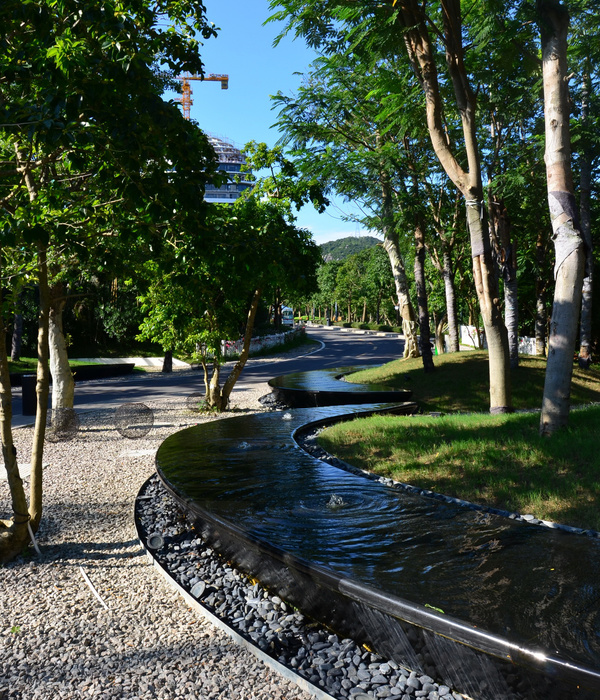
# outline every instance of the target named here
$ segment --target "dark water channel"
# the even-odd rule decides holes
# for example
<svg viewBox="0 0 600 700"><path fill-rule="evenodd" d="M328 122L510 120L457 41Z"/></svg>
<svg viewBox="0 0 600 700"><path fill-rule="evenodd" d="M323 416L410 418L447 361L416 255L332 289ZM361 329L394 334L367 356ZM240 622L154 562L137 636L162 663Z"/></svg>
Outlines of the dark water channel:
<svg viewBox="0 0 600 700"><path fill-rule="evenodd" d="M204 424L174 434L163 443L156 456L159 472L177 494L255 537L271 543L309 561L403 599L432 608L529 647L600 671L600 540L535 525L528 525L401 491L342 470L308 456L290 438L297 426L349 412L350 406L306 409L237 417ZM351 407L357 414L369 407Z"/></svg>
<svg viewBox="0 0 600 700"><path fill-rule="evenodd" d="M363 404L374 403L408 401L412 395L412 391L405 389L395 389L379 384L359 384L348 382L343 380L344 375L368 368L360 366L343 367L291 373L279 376L269 380L269 385L277 398L293 408L304 408L314 406L344 405L359 402Z"/></svg>

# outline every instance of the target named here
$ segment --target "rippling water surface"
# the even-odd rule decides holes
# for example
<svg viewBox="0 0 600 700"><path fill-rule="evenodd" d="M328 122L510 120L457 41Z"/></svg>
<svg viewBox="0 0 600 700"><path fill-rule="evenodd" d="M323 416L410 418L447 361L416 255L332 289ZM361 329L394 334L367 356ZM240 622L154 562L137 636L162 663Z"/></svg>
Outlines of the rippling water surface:
<svg viewBox="0 0 600 700"><path fill-rule="evenodd" d="M161 472L176 491L194 500L202 508L295 555L412 602L428 605L512 640L551 652L581 663L600 665L600 540L541 527L516 523L506 518L482 514L460 506L412 495L349 473L309 457L289 439L294 429L306 422L348 412L349 407L320 409L296 409L288 421L279 412L237 417L203 424L180 432L165 440L156 458Z"/></svg>

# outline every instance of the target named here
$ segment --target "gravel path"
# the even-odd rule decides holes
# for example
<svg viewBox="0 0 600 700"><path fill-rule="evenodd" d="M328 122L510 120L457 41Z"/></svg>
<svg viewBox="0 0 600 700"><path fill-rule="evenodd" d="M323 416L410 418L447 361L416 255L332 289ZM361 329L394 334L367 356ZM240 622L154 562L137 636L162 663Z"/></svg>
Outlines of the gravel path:
<svg viewBox="0 0 600 700"><path fill-rule="evenodd" d="M37 539L43 555L22 557L0 569L0 700L19 698L165 698L174 699L235 698L253 700L309 698L308 694L269 670L251 654L239 648L227 636L194 613L149 564L137 540L133 519L133 502L143 482L154 472L154 453L167 434L206 419L188 412L183 397L176 401L148 404L155 412L155 428L144 438L129 441L112 428L112 411L99 411L83 415L81 430L71 442L46 444L44 478L44 517ZM237 411L261 410L258 397L269 392L266 384L234 394L233 403ZM20 462L28 459L32 429L14 431ZM0 479L0 518L9 516L10 506L7 482ZM82 568L103 601L97 599L83 577Z"/></svg>

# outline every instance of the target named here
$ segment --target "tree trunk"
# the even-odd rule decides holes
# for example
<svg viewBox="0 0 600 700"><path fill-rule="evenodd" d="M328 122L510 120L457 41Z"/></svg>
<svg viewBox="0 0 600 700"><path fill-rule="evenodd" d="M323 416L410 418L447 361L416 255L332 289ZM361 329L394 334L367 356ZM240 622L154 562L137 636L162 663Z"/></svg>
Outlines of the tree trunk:
<svg viewBox="0 0 600 700"><path fill-rule="evenodd" d="M454 273L452 269L452 262L450 253L444 250L443 257L443 273L445 296L447 314L449 338L449 352L459 352L460 348L459 337L459 329L454 279Z"/></svg>
<svg viewBox="0 0 600 700"><path fill-rule="evenodd" d="M416 248L414 266L415 281L416 285L420 333L420 350L422 358L424 370L427 374L435 370L430 339L431 335L429 320L428 304L425 275L425 256L424 233L422 222L418 221L415 230L415 240Z"/></svg>
<svg viewBox="0 0 600 700"><path fill-rule="evenodd" d="M245 365L249 355L250 345L252 337L256 315L258 308L261 295L263 289L259 288L254 292L247 318L243 347L239 359L232 370L225 383L221 395L221 405L220 410L225 410L231 393Z"/></svg>
<svg viewBox="0 0 600 700"><path fill-rule="evenodd" d="M484 207L471 200L467 202L467 214L473 258L473 273L488 349L490 385L490 412L494 414L511 412L512 405L507 331L503 321L498 297L497 279L494 274L489 239L484 222Z"/></svg>
<svg viewBox="0 0 600 700"><path fill-rule="evenodd" d="M555 288L540 427L540 435L549 436L567 424L570 407L570 390L573 366L573 361L581 302L585 259L585 245L579 229L577 210L572 176L569 123L569 103L567 73L567 38L569 19L568 11L556 0L537 0L537 7L540 21L543 70L545 126L545 155L549 208L552 222L556 260L555 267Z"/></svg>
<svg viewBox="0 0 600 700"><path fill-rule="evenodd" d="M42 244L38 244L38 277L40 301L38 323L37 356L37 380L36 385L37 405L31 456L30 497L29 509L32 531L37 531L42 513L42 470L43 452L47 418L47 411L49 391L49 360L48 337L50 298L48 283L47 262L47 249Z"/></svg>
<svg viewBox="0 0 600 700"><path fill-rule="evenodd" d="M164 373L168 373L172 372L173 368L173 351L171 350L166 351L163 359L162 372Z"/></svg>
<svg viewBox="0 0 600 700"><path fill-rule="evenodd" d="M581 309L580 332L579 367L583 369L588 369L592 361L591 347L592 341L592 300L594 259L593 258L593 244L591 232L591 216L590 212L592 169L592 161L591 146L586 136L584 136L584 143L580 166L580 218L581 234L586 246L585 272L582 289L582 304ZM582 99L581 117L584 129L588 128L590 89L591 91L589 74L585 74Z"/></svg>
<svg viewBox="0 0 600 700"><path fill-rule="evenodd" d="M436 349L438 355L444 354L446 350L445 345L445 340L443 331L445 318L444 314L439 315L434 312L435 339L435 343Z"/></svg>
<svg viewBox="0 0 600 700"><path fill-rule="evenodd" d="M390 261L396 289L397 299L405 343L403 358L419 357L416 315L409 296L409 287L403 258L400 249L398 235L394 222L394 217L392 201L392 189L389 174L386 169L385 163L382 163L380 171L381 205L381 225L384 238L383 247L387 253ZM378 132L377 137L378 146L382 143L382 138Z"/></svg>
<svg viewBox="0 0 600 700"><path fill-rule="evenodd" d="M540 230L537 237L536 246L536 304L535 327L536 349L536 356L542 357L546 357L547 314L546 305L546 294L547 280L544 271L546 255L546 245L542 231Z"/></svg>
<svg viewBox="0 0 600 700"><path fill-rule="evenodd" d="M502 317L498 295L498 283L494 268L483 200L480 159L477 140L476 118L476 96L471 88L464 60L464 50L462 44L462 21L459 0L441 0L444 40L448 72L453 89L456 107L460 113L465 147L464 159L469 167L466 172L453 153L444 127L442 101L434 52L428 27L428 21L418 0L407 0L400 4L397 17L404 27L405 43L412 63L425 95L427 127L434 150L445 172L465 198L475 285L488 346L490 390L490 413L504 413L512 410L512 405L507 331Z"/></svg>
<svg viewBox="0 0 600 700"><path fill-rule="evenodd" d="M518 348L518 302L516 249L511 240L510 230L511 226L509 216L503 201L496 198L493 193L489 194L490 230L494 244L496 256L504 284L505 325L507 330L510 364L511 369L517 368L519 363Z"/></svg>
<svg viewBox="0 0 600 700"><path fill-rule="evenodd" d="M547 319L545 298L545 294L543 291L536 296L535 336L536 346L536 356L541 357L546 357L546 333Z"/></svg>
<svg viewBox="0 0 600 700"><path fill-rule="evenodd" d="M12 396L6 346L4 333L0 333L0 435L2 446L2 452L10 493L13 514L11 520L0 520L0 564L7 562L20 553L29 540L27 525L29 518L28 506L22 480L19 473L17 461L17 453L13 443L12 426ZM0 285L0 309L2 309L2 289Z"/></svg>
<svg viewBox="0 0 600 700"><path fill-rule="evenodd" d="M20 360L21 356L22 339L23 329L23 317L20 311L20 295L17 304L17 308L15 309L12 338L11 347L11 360L14 362Z"/></svg>
<svg viewBox="0 0 600 700"><path fill-rule="evenodd" d="M213 409L213 408L219 411L226 410L226 402L223 408L221 387L220 384L220 365L217 359L214 361L212 373L210 380L207 385L206 398L206 404L208 408Z"/></svg>
<svg viewBox="0 0 600 700"><path fill-rule="evenodd" d="M73 409L74 403L74 378L70 368L63 328L63 312L66 302L62 283L57 283L50 290L50 299L48 337L50 364L50 371L52 378L52 412L62 409Z"/></svg>

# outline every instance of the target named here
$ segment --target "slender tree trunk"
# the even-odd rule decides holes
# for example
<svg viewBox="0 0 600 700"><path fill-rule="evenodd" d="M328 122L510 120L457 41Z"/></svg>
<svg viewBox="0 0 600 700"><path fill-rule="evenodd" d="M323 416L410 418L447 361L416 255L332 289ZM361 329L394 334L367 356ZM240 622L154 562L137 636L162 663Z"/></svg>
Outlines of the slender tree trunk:
<svg viewBox="0 0 600 700"><path fill-rule="evenodd" d="M63 330L63 312L66 302L63 286L60 282L50 289L50 301L48 334L50 365L50 371L52 378L52 412L62 409L73 409L74 403L74 381L73 374L70 368L65 338Z"/></svg>
<svg viewBox="0 0 600 700"><path fill-rule="evenodd" d="M583 369L588 369L592 361L591 347L592 339L592 300L594 259L593 258L593 244L591 232L591 220L590 209L591 197L592 163L591 148L588 139L584 137L584 144L580 167L580 216L581 234L586 246L585 272L582 289L582 304L581 309L580 332L579 367ZM589 115L590 79L587 73L584 78L581 117L585 131L588 126Z"/></svg>
<svg viewBox="0 0 600 700"><path fill-rule="evenodd" d="M38 243L38 276L40 300L38 323L37 356L37 380L36 384L37 406L31 455L30 498L29 510L32 529L37 532L42 513L42 470L43 452L47 418L47 412L49 392L49 359L48 336L50 301L47 267L47 248Z"/></svg>
<svg viewBox="0 0 600 700"><path fill-rule="evenodd" d="M476 121L476 97L471 87L464 61L461 9L459 0L440 0L447 65L456 105L461 117L465 148L464 157L469 170L464 170L453 152L444 127L442 101L435 57L424 7L418 0L406 0L399 4L397 20L404 28L403 37L412 63L425 95L427 126L434 150L445 172L465 198L468 228L470 236L474 279L488 347L490 390L490 413L504 413L512 410L512 404L507 331L503 321L498 295L498 283L494 267L483 199L481 164L478 147Z"/></svg>
<svg viewBox="0 0 600 700"><path fill-rule="evenodd" d="M224 385L221 395L221 406L220 410L225 410L231 393L245 365L249 355L251 340L256 316L262 291L259 287L254 293L247 318L243 347L238 361L233 368Z"/></svg>
<svg viewBox="0 0 600 700"><path fill-rule="evenodd" d="M489 196L490 230L494 244L498 265L503 279L504 289L505 324L507 329L510 364L511 369L517 368L519 363L518 348L518 300L517 277L517 264L516 249L511 239L510 231L511 227L509 216L503 201L498 199L490 191Z"/></svg>
<svg viewBox="0 0 600 700"><path fill-rule="evenodd" d="M535 334L536 348L536 356L541 357L546 357L546 335L547 319L545 297L543 290L536 298Z"/></svg>
<svg viewBox="0 0 600 700"><path fill-rule="evenodd" d="M49 366L48 333L50 298L48 282L47 245L37 243L37 260L38 282L40 299L39 306L37 346L37 380L36 384L37 404L36 416L31 453L31 462L29 515L32 531L37 531L42 513L42 463L47 414L47 409L49 390ZM37 184L30 169L30 159L27 153L20 149L19 144L14 145L17 162L17 169L22 175L28 191L30 202L34 201L37 196Z"/></svg>
<svg viewBox="0 0 600 700"><path fill-rule="evenodd" d="M536 349L536 356L542 357L546 357L547 314L546 305L546 291L547 281L544 273L546 254L546 248L543 232L539 230L536 243L536 304L535 327Z"/></svg>
<svg viewBox="0 0 600 700"><path fill-rule="evenodd" d="M446 350L445 345L445 340L443 331L444 327L445 315L443 314L438 315L434 311L435 339L435 343L438 356L439 355L444 354Z"/></svg>
<svg viewBox="0 0 600 700"><path fill-rule="evenodd" d="M11 360L14 362L20 360L21 356L22 339L23 329L23 317L20 311L21 294L20 293L15 310L11 346Z"/></svg>
<svg viewBox="0 0 600 700"><path fill-rule="evenodd" d="M556 259L555 268L555 287L547 365L540 423L540 434L548 436L567 424L570 407L570 390L573 366L573 361L581 302L585 260L585 245L579 229L577 210L572 177L569 123L569 103L567 73L567 38L569 19L568 11L556 0L538 0L537 5L540 21L543 68L545 128L546 143L545 152L548 196Z"/></svg>
<svg viewBox="0 0 600 700"><path fill-rule="evenodd" d="M459 329L454 279L451 256L448 251L444 251L443 256L443 273L445 296L447 314L449 338L449 352L459 352L460 348L459 337Z"/></svg>
<svg viewBox="0 0 600 700"><path fill-rule="evenodd" d="M398 235L394 222L392 199L392 190L389 176L383 163L380 172L381 202L381 215L382 229L384 237L383 246L389 257L395 284L400 317L405 341L404 358L413 357L419 357L419 353L416 316L409 295L409 286L403 258L400 249ZM377 133L377 141L379 145L382 141L381 136Z"/></svg>
<svg viewBox="0 0 600 700"><path fill-rule="evenodd" d="M30 540L27 525L29 518L28 505L22 480L19 473L17 461L17 453L13 443L12 426L12 397L5 337L4 331L0 335L0 434L3 459L6 471L13 515L10 520L0 520L0 564L7 562L16 556ZM3 309L2 298L2 289L0 285L0 309ZM0 319L0 327L4 329L4 319ZM0 254L0 265L2 258Z"/></svg>
<svg viewBox="0 0 600 700"><path fill-rule="evenodd" d="M435 368L433 360L431 341L430 343L431 334L429 320L428 304L425 274L425 255L424 232L422 222L418 220L415 230L415 243L416 247L414 267L415 280L417 292L417 299L420 333L420 350L423 362L424 371L427 373L433 372Z"/></svg>

